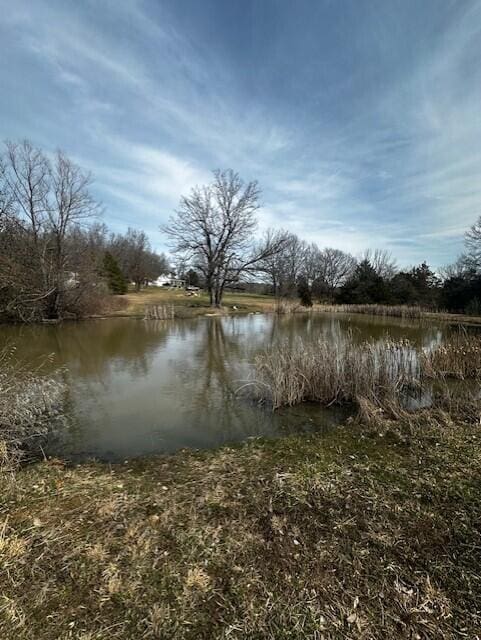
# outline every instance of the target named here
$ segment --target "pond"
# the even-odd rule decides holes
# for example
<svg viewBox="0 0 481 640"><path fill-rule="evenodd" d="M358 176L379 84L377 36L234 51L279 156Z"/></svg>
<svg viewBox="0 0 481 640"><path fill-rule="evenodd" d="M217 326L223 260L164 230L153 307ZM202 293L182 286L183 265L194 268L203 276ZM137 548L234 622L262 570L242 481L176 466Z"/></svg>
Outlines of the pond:
<svg viewBox="0 0 481 640"><path fill-rule="evenodd" d="M308 405L273 412L236 391L253 376L253 359L258 352L273 344L294 341L296 336L316 340L321 336L332 341L342 341L349 331L359 341L369 338L380 339L388 334L395 339L406 338L421 346L428 347L441 342L450 330L448 325L355 315L313 313L280 316L256 314L237 316L158 321L116 318L55 325L0 327L0 344L15 344L19 358L34 367L52 353L47 369L63 366L68 387L68 426L49 441L46 453L76 460L92 458L114 461L141 455L170 452L183 448L209 448L258 436L272 436L331 428L346 418L346 410Z"/></svg>

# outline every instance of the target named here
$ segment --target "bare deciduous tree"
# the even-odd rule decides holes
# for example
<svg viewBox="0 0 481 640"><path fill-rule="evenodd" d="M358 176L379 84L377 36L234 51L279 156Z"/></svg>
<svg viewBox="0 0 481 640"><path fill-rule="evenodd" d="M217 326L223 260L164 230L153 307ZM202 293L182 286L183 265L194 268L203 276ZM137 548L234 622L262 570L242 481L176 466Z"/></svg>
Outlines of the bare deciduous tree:
<svg viewBox="0 0 481 640"><path fill-rule="evenodd" d="M301 240L294 234L280 230L276 232L270 231L271 235L281 247L279 251L264 258L259 265L260 270L269 277L272 287L275 296L284 296L295 295L297 287L297 282L300 276L305 274L307 267L307 262L310 255L310 248L306 242Z"/></svg>
<svg viewBox="0 0 481 640"><path fill-rule="evenodd" d="M465 234L465 239L466 253L461 257L466 267L477 270L481 267L481 215Z"/></svg>
<svg viewBox="0 0 481 640"><path fill-rule="evenodd" d="M9 302L23 309L22 313L38 314L51 318L60 317L63 313L67 292L78 284L76 276L72 276L73 267L69 249L68 237L76 225L81 225L89 218L99 213L100 207L90 194L91 177L66 157L61 151L56 152L53 164L44 153L25 140L21 143L7 142L0 166L0 188L2 203L8 202L8 210L1 213L4 219L9 218L9 234L14 233L21 254L10 261L10 270L4 263L0 279L9 280L12 269L17 270L17 282L22 282L29 273L30 285L16 287L16 296ZM24 279L20 278L20 272L24 273ZM9 286L14 286L15 282L10 282Z"/></svg>
<svg viewBox="0 0 481 640"><path fill-rule="evenodd" d="M257 228L256 212L259 208L260 191L257 182L244 183L236 172L231 170L214 171L214 180L210 185L194 188L188 196L182 198L178 209L175 214L162 229L169 236L174 253L180 255L197 270L202 273L212 306L221 306L225 287L238 282L240 278L256 272L260 263L268 257L279 252L285 240L274 234L267 234L263 241L256 243L253 238Z"/></svg>
<svg viewBox="0 0 481 640"><path fill-rule="evenodd" d="M315 263L315 278L317 286L322 285L322 288L328 296L332 296L336 289L340 287L352 274L357 264L355 258L350 254L334 248L327 247L317 253Z"/></svg>
<svg viewBox="0 0 481 640"><path fill-rule="evenodd" d="M390 279L395 275L398 269L396 261L388 250L382 249L367 249L363 254L361 260L367 261L374 269L377 275L385 279Z"/></svg>
<svg viewBox="0 0 481 640"><path fill-rule="evenodd" d="M137 291L150 280L153 280L163 273L166 273L169 269L167 261L163 254L158 254L153 251L149 240L144 231L137 230L129 228L126 234L123 235L119 234L112 236L109 249L118 261L124 275L129 281L133 282Z"/></svg>

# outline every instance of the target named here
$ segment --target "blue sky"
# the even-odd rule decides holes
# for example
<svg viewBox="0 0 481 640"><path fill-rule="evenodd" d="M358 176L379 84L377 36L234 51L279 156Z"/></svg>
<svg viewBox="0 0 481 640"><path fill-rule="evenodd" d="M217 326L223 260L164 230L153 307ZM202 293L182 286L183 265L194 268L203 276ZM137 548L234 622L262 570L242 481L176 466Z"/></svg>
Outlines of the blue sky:
<svg viewBox="0 0 481 640"><path fill-rule="evenodd" d="M59 146L95 176L95 192L105 205L105 222L118 232L130 226L146 229L157 249L166 248L159 228L191 186L209 181L211 169L233 167L247 180L258 179L264 192L260 227L282 226L310 241L358 253L367 247L389 249L403 266L426 260L437 267L452 261L461 248L463 231L481 214L481 0L472 0L113 0L0 0L0 138L28 138L50 152Z"/></svg>

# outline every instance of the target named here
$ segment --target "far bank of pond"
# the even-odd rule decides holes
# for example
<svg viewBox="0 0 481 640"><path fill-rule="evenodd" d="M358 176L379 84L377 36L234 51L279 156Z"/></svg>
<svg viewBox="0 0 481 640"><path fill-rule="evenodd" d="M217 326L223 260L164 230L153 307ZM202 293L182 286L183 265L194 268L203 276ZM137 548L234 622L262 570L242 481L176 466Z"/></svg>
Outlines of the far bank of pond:
<svg viewBox="0 0 481 640"><path fill-rule="evenodd" d="M271 346L292 344L298 339L315 342L321 337L334 344L343 342L348 334L360 342L367 339L380 340L388 334L394 339L408 338L413 344L428 348L441 343L454 329L444 322L409 321L400 319L349 314L312 313L308 314L260 314L161 321L119 318L65 323L59 325L1 326L0 333L2 342L17 345L17 357L35 367L50 353L53 357L44 372L65 366L64 378L68 387L68 426L48 442L46 454L79 461L92 458L109 461L117 461L138 456L170 452L185 448L211 448L256 437L325 431L344 421L349 413L348 409L324 409L308 404L274 412L235 392L253 377L253 360L258 353Z"/></svg>

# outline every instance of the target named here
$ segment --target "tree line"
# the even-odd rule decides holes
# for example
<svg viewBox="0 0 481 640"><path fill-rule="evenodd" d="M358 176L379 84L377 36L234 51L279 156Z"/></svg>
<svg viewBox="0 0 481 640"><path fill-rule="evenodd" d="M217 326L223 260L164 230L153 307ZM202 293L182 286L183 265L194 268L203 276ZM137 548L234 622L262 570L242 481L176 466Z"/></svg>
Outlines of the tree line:
<svg viewBox="0 0 481 640"><path fill-rule="evenodd" d="M307 307L314 303L414 305L433 310L444 310L457 313L481 314L481 217L466 234L465 240L466 250L455 263L442 269L437 273L425 262L406 269L399 268L389 252L385 250L366 250L359 258L338 249L328 248L320 249L316 244L308 243L291 234L287 234L287 241L280 252L263 267L270 280L269 292L278 296L297 297Z"/></svg>
<svg viewBox="0 0 481 640"><path fill-rule="evenodd" d="M299 298L302 304L309 306L316 302L320 303L417 305L429 309L440 309L461 313L481 313L481 217L465 236L466 251L456 263L437 273L425 262L407 269L400 269L389 252L382 249L368 249L359 257L335 248L320 248L285 230L268 230L260 240L256 234L260 192L257 182L244 183L235 171L215 171L212 184L194 188L188 196L182 198L179 208L162 229L170 240L172 252L209 293L211 304L220 306L225 288L253 282L266 282L267 292L278 297Z"/></svg>
<svg viewBox="0 0 481 640"><path fill-rule="evenodd" d="M23 322L89 315L98 311L108 292L124 293L130 281L138 288L145 282L156 277L168 269L166 258L154 252L144 231L130 229L124 234L111 233L104 224L97 222L102 209L91 193L92 177L59 150L52 159L28 141L17 143L7 142L0 156L0 319Z"/></svg>
<svg viewBox="0 0 481 640"><path fill-rule="evenodd" d="M387 250L368 250L356 257L337 248L321 248L283 229L271 229L259 235L257 216L260 206L261 191L256 181L246 183L233 170L215 171L210 184L194 188L180 200L179 206L162 230L170 243L173 259L177 260L177 275L192 285L204 287L213 306L221 306L226 289L256 286L277 297L298 298L307 306L317 302L368 304L372 303L420 305L427 308L470 313L481 313L481 216L465 236L465 251L455 264L436 274L426 262L401 270ZM140 230L130 229L122 234L112 232L97 220L103 209L91 193L92 177L59 150L52 158L26 140L20 143L6 142L0 157L0 320L27 321L85 316L97 312L108 294L125 294L130 283L137 290L171 269L166 256L153 250L146 234Z"/></svg>

